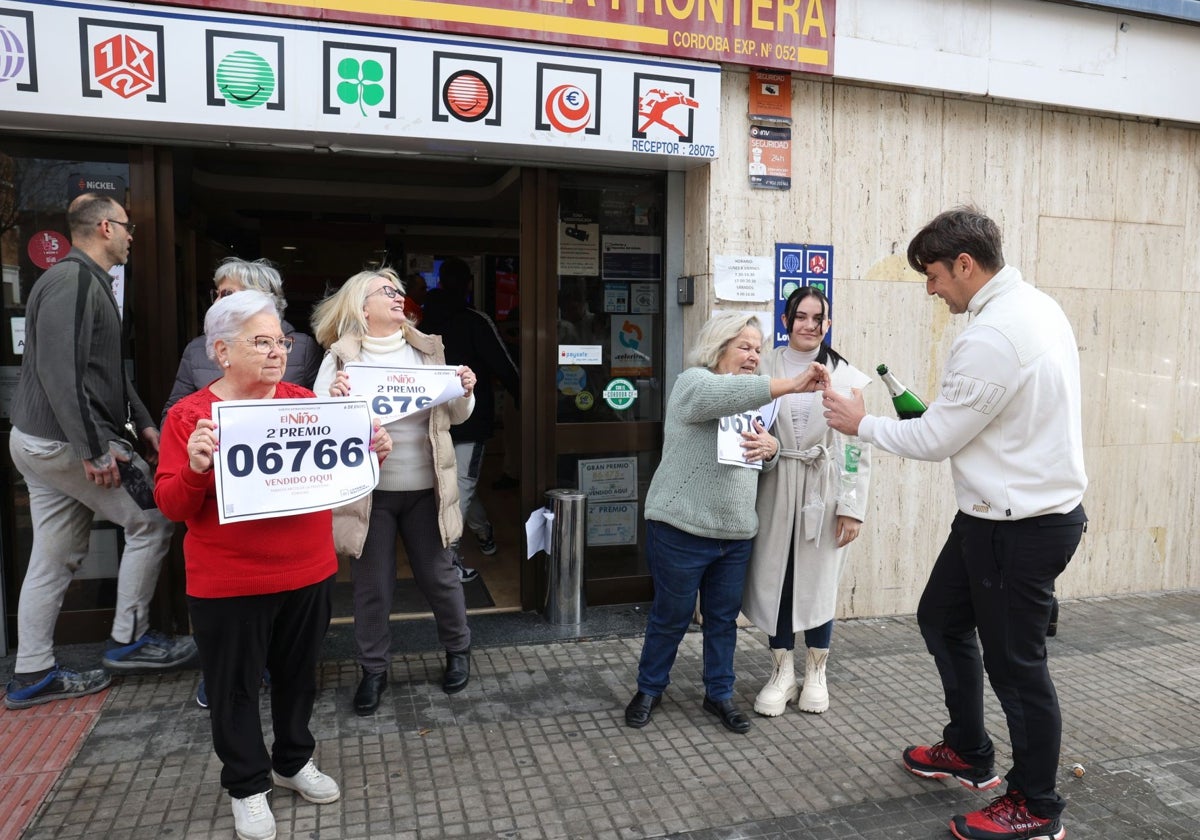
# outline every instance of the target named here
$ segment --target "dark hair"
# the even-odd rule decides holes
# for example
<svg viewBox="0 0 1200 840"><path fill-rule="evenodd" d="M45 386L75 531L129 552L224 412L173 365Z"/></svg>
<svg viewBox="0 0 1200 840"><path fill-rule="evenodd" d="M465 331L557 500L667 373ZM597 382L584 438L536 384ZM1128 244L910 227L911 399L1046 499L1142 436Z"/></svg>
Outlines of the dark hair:
<svg viewBox="0 0 1200 840"><path fill-rule="evenodd" d="M84 238L92 236L97 225L107 219L120 204L112 197L95 193L84 193L74 199L68 207L67 224L72 238Z"/></svg>
<svg viewBox="0 0 1200 840"><path fill-rule="evenodd" d="M907 259L910 266L923 274L927 265L939 262L949 267L960 253L967 253L985 270L995 272L1004 267L1005 261L1002 252L1000 230L996 223L973 206L963 206L941 213L914 236L907 249Z"/></svg>
<svg viewBox="0 0 1200 840"><path fill-rule="evenodd" d="M811 297L817 299L821 306L822 321L829 319L830 306L828 299L819 288L812 286L801 286L790 294L785 305L785 318L789 335L793 328L798 308L803 299ZM846 360L827 343L823 340L818 349L817 362L823 364L828 364L832 369Z"/></svg>

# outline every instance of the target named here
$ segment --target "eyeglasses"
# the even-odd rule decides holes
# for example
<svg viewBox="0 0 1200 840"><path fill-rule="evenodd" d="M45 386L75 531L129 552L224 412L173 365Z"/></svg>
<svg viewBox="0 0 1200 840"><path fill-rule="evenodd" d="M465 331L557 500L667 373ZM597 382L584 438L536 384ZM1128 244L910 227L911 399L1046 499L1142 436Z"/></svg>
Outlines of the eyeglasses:
<svg viewBox="0 0 1200 840"><path fill-rule="evenodd" d="M214 289L216 288L210 290L210 300L214 303L218 300L230 296L239 290L226 288L227 289Z"/></svg>
<svg viewBox="0 0 1200 840"><path fill-rule="evenodd" d="M131 236L133 236L135 232L136 224L126 221L122 221L114 219L106 219L107 222L120 225L126 229L127 233Z"/></svg>
<svg viewBox="0 0 1200 840"><path fill-rule="evenodd" d="M390 299L394 299L402 296L402 292L394 286L390 285L387 285L368 294L366 297L370 297L377 294L382 294Z"/></svg>
<svg viewBox="0 0 1200 840"><path fill-rule="evenodd" d="M276 339L266 336L259 335L252 338L240 339L242 341L252 344L259 353L266 355L276 349L285 354L290 353L293 348L295 341L294 337L287 336Z"/></svg>

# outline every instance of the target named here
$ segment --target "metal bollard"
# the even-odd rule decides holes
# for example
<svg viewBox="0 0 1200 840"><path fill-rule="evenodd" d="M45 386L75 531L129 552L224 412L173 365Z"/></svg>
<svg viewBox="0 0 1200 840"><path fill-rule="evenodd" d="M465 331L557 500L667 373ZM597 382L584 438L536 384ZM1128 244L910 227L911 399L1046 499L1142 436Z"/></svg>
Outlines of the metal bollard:
<svg viewBox="0 0 1200 840"><path fill-rule="evenodd" d="M550 544L545 614L549 623L557 625L577 625L582 621L584 609L584 556L586 529L586 494L572 489L554 489L546 492L546 503L554 516Z"/></svg>

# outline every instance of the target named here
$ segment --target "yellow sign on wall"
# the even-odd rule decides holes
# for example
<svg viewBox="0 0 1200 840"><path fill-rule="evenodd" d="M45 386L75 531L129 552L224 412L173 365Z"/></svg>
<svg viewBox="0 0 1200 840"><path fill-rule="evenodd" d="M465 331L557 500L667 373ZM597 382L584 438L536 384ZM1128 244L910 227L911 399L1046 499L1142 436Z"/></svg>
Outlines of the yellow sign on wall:
<svg viewBox="0 0 1200 840"><path fill-rule="evenodd" d="M606 49L832 75L836 0L289 0L285 2L241 0L163 0L178 5L257 12L319 20L390 25L409 29L470 34Z"/></svg>

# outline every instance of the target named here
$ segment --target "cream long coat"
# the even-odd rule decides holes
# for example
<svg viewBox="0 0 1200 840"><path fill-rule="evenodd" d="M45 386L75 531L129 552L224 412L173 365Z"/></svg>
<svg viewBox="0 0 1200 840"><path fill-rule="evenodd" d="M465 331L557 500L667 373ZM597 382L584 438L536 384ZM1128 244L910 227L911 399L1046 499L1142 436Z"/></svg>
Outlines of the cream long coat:
<svg viewBox="0 0 1200 840"><path fill-rule="evenodd" d="M839 514L864 521L870 480L870 446L854 440L862 449L852 495L840 490L841 451L836 451L835 434L825 423L819 395L814 395L803 434L798 441L788 403L805 395L784 398L771 433L780 440L780 461L775 471L761 475L756 504L760 528L754 542L744 591L743 612L755 625L769 634L775 634L790 545L795 557L792 627L796 632L821 626L835 616L838 583L845 564L845 549L837 549L836 518ZM783 377L782 346L769 351L760 361L759 374ZM831 371L832 386L846 388L853 374L863 375L844 362Z"/></svg>

